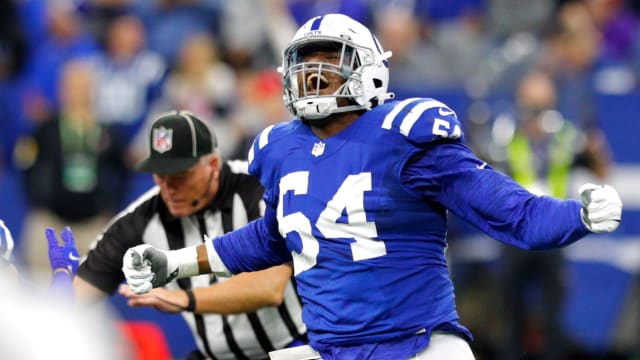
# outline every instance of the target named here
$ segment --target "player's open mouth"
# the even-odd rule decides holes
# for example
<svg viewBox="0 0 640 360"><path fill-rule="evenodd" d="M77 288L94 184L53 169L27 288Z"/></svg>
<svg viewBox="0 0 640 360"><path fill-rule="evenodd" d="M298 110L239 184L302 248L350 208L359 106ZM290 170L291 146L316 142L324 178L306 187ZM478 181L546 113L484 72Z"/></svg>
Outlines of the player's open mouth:
<svg viewBox="0 0 640 360"><path fill-rule="evenodd" d="M325 76L320 73L315 73L309 75L306 80L306 85L308 90L321 90L328 87L329 85L329 81Z"/></svg>

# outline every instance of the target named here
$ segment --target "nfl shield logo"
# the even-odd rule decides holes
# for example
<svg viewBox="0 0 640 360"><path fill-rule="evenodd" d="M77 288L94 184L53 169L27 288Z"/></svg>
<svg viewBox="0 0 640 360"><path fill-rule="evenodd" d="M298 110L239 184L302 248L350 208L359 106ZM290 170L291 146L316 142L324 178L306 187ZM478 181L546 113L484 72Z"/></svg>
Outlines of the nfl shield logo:
<svg viewBox="0 0 640 360"><path fill-rule="evenodd" d="M314 143L312 150L312 155L316 157L317 157L321 156L324 152L325 148L325 143L323 142L317 142L319 143Z"/></svg>
<svg viewBox="0 0 640 360"><path fill-rule="evenodd" d="M164 127L160 127L153 130L153 137L152 142L153 148L156 152L161 153L171 150L172 146L172 137L173 129L168 129Z"/></svg>

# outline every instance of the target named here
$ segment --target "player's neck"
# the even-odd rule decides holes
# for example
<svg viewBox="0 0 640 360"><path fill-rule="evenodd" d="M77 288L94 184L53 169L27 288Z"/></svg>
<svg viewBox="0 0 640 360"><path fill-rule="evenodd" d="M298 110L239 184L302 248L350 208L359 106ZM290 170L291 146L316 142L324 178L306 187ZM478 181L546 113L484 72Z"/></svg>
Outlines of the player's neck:
<svg viewBox="0 0 640 360"><path fill-rule="evenodd" d="M314 134L322 139L325 139L335 135L351 125L352 123L356 121L361 114L354 112L348 112L346 113L341 113L332 115L331 117L321 123L321 124L310 122L310 127Z"/></svg>

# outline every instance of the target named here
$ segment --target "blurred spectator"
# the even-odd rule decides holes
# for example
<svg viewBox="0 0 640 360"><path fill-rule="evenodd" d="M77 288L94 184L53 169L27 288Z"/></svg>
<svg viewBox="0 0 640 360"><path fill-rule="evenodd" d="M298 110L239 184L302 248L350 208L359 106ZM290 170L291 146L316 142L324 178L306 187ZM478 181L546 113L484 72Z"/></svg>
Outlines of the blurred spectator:
<svg viewBox="0 0 640 360"><path fill-rule="evenodd" d="M238 132L235 126L230 120L231 113L234 111L237 99L237 76L231 67L219 59L217 45L213 37L206 33L197 33L189 36L181 47L175 66L168 74L162 91L163 95L153 104L152 113L160 113L174 109L186 110L194 113L198 113L201 119L216 129L219 137L226 140L220 144L219 153L226 158L235 151L238 141ZM148 156L147 136L152 118L148 117L145 129L138 132L133 149L133 157L138 160Z"/></svg>
<svg viewBox="0 0 640 360"><path fill-rule="evenodd" d="M620 62L629 63L635 55L633 50L638 43L639 37L638 18L626 4L624 0L586 0L585 3L593 19L595 25L599 30L602 36L602 41L601 56L607 60Z"/></svg>
<svg viewBox="0 0 640 360"><path fill-rule="evenodd" d="M240 130L240 142L235 153L231 158L242 159L246 159L250 148L254 140L260 131L270 125L291 119L292 115L284 105L282 99L282 82L281 75L274 70L264 70L243 77L240 81L240 91L238 109L234 114L233 120Z"/></svg>
<svg viewBox="0 0 640 360"><path fill-rule="evenodd" d="M596 27L591 16L582 2L570 2L561 7L558 14L558 31L551 35L549 42L549 52L544 53L540 62L540 68L548 72L553 78L557 91L557 108L563 116L571 122L586 135L585 146L585 153L590 155L590 159L597 162L589 165L595 175L602 178L606 176L609 170L609 163L598 161L602 158L596 154L609 147L600 127L595 99L598 90L596 78L600 69L601 34ZM615 86L625 86L624 84L616 82Z"/></svg>
<svg viewBox="0 0 640 360"><path fill-rule="evenodd" d="M215 34L219 32L220 12L220 6L227 1L213 0L158 0L154 1L135 1L134 12L142 18L149 35L149 48L161 54L170 66L174 64L178 55L180 48L189 36L195 33L208 33Z"/></svg>
<svg viewBox="0 0 640 360"><path fill-rule="evenodd" d="M461 0L437 1L421 0L417 1L411 0L383 0L378 2L403 6L411 6L418 17L425 21L437 23L456 22L461 18L467 16L472 13L477 13L484 12L487 0ZM527 5L532 7L532 4Z"/></svg>
<svg viewBox="0 0 640 360"><path fill-rule="evenodd" d="M170 108L187 109L210 121L226 121L226 117L233 108L237 96L236 87L237 78L233 70L220 59L216 42L212 36L203 33L190 36L182 46L176 65L169 75L164 90L164 100L171 104Z"/></svg>
<svg viewBox="0 0 640 360"><path fill-rule="evenodd" d="M102 124L112 126L122 133L122 137L127 141L136 133L146 116L150 104L161 95L161 87L166 71L166 63L160 55L146 48L146 31L141 21L133 15L125 15L115 19L108 28L103 51L95 59L97 77L95 82L96 90L95 104L97 121Z"/></svg>
<svg viewBox="0 0 640 360"><path fill-rule="evenodd" d="M492 48L484 31L481 14L473 12L464 13L454 20L438 23L422 22L414 13L412 8L400 6L389 6L377 13L376 24L381 43L388 44L387 48L394 54L388 61L394 75L390 80L390 88L399 92L414 89L429 89L439 91L461 88L465 81L478 67L478 60L486 57Z"/></svg>
<svg viewBox="0 0 640 360"><path fill-rule="evenodd" d="M122 142L107 129L100 126L93 111L93 87L94 75L93 68L81 61L73 61L65 64L60 81L60 110L51 118L39 124L30 140L25 140L24 148L30 147L33 154L32 164L25 172L25 186L31 206L25 222L22 242L24 259L35 278L48 282L50 272L45 243L40 240L46 227L62 228L69 225L74 229L78 251L82 255L86 254L88 246L94 235L102 229L113 214L127 185L127 169L122 160L121 152L123 148Z"/></svg>
<svg viewBox="0 0 640 360"><path fill-rule="evenodd" d="M18 137L27 131L21 111L20 104L21 79L20 75L28 58L29 52L27 40L17 7L12 1L2 1L0 5L0 122L0 179L5 169L11 168L11 159L13 148Z"/></svg>
<svg viewBox="0 0 640 360"><path fill-rule="evenodd" d="M271 68L281 61L281 51L286 45L297 29L295 21L291 16L286 5L286 0L273 0L269 1L251 0L243 0L239 1L228 1L224 2L220 36L221 43L224 54L223 58L228 63L239 73L249 70L262 69L266 67Z"/></svg>
<svg viewBox="0 0 640 360"><path fill-rule="evenodd" d="M486 26L484 15L481 11L468 11L463 13L454 21L450 21L441 23L432 30L432 40L437 47L438 52L442 54L446 68L447 83L445 86L456 88L462 88L466 80L473 72L477 71L478 63L478 59L486 58L493 48Z"/></svg>
<svg viewBox="0 0 640 360"><path fill-rule="evenodd" d="M552 78L556 91L556 109L569 121L580 130L585 132L587 139L585 143L588 147L587 152L596 153L599 149L608 147L599 126L595 106L595 98L597 91L595 78L601 68L600 55L601 37L583 1L573 1L563 4L555 15L554 20L541 41L529 34L523 33L513 35L484 61L467 85L468 93L475 98L498 99L502 98L511 101L520 80L533 69L540 69ZM503 161L504 158L490 151L484 151L490 156L489 161ZM593 168L597 175L602 177L607 169L603 166L597 166ZM620 81L613 86L626 86Z"/></svg>
<svg viewBox="0 0 640 360"><path fill-rule="evenodd" d="M292 16L298 26L300 26L313 17L325 14L334 13L340 13L348 16L368 26L372 25L373 17L370 1L362 0L334 0L330 1L322 0L286 0L287 5Z"/></svg>
<svg viewBox="0 0 640 360"><path fill-rule="evenodd" d="M392 56L388 59L390 70L394 75L390 79L389 89L396 91L409 88L420 89L426 86L434 88L447 83L447 65L443 56L438 50L435 44L422 41L420 23L410 9L402 7L388 7L384 12L378 13L376 20L376 27L380 42L386 44L387 50L392 52Z"/></svg>
<svg viewBox="0 0 640 360"><path fill-rule="evenodd" d="M587 151L585 138L556 108L556 90L552 79L546 73L534 71L523 78L518 87L514 117L515 131L506 145L508 173L519 183L535 193L562 198L566 198L570 172L579 159L586 159L582 165L590 165L592 171L603 176L608 172L600 167L609 165L609 153L601 147L597 152ZM505 247L502 267L503 307L507 321L506 338L502 359L521 359L523 354L537 354L542 359L567 359L566 341L560 323L566 283L562 251L555 250L540 252L527 252L511 247Z"/></svg>
<svg viewBox="0 0 640 360"><path fill-rule="evenodd" d="M136 0L84 0L84 16L87 22L87 29L98 42L104 44L106 35L111 24L115 20L134 11Z"/></svg>
<svg viewBox="0 0 640 360"><path fill-rule="evenodd" d="M601 36L601 46L599 50L599 67L594 78L596 90L602 93L619 95L630 93L638 88L640 76L640 30L638 17L623 0L585 0L586 8Z"/></svg>
<svg viewBox="0 0 640 360"><path fill-rule="evenodd" d="M545 28L549 26L557 6L558 0L539 0L535 1L521 0L487 0L487 29L490 35L499 41L503 41L510 36L515 33L527 32L539 36L543 33Z"/></svg>
<svg viewBox="0 0 640 360"><path fill-rule="evenodd" d="M29 53L28 45L26 36L21 19L18 15L18 10L14 2L8 1L4 1L0 3L0 82L4 81L19 73L27 60Z"/></svg>
<svg viewBox="0 0 640 360"><path fill-rule="evenodd" d="M79 57L89 56L97 51L97 43L86 31L83 20L74 4L71 0L62 0L58 1L47 1L45 7L45 21L47 33L40 43L34 44L36 50L31 55L26 70L28 89L24 95L23 104L24 111L28 118L36 122L43 121L57 111L59 94L57 86L62 66L67 61Z"/></svg>

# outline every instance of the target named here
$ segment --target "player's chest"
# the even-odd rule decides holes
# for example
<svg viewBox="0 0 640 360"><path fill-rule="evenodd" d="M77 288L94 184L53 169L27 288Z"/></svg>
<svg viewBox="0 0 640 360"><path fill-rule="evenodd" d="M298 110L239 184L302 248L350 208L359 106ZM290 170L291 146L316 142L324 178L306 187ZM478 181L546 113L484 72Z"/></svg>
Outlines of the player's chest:
<svg viewBox="0 0 640 360"><path fill-rule="evenodd" d="M358 208L373 213L384 207L387 198L396 191L400 191L400 185L397 176L397 166L392 153L368 144L356 143L348 143L336 144L329 141L321 144L316 141L316 155L312 154L314 145L307 152L301 151L295 152L282 159L277 176L275 178L279 204L285 212L301 211L311 218L319 217L323 211L340 211Z"/></svg>

